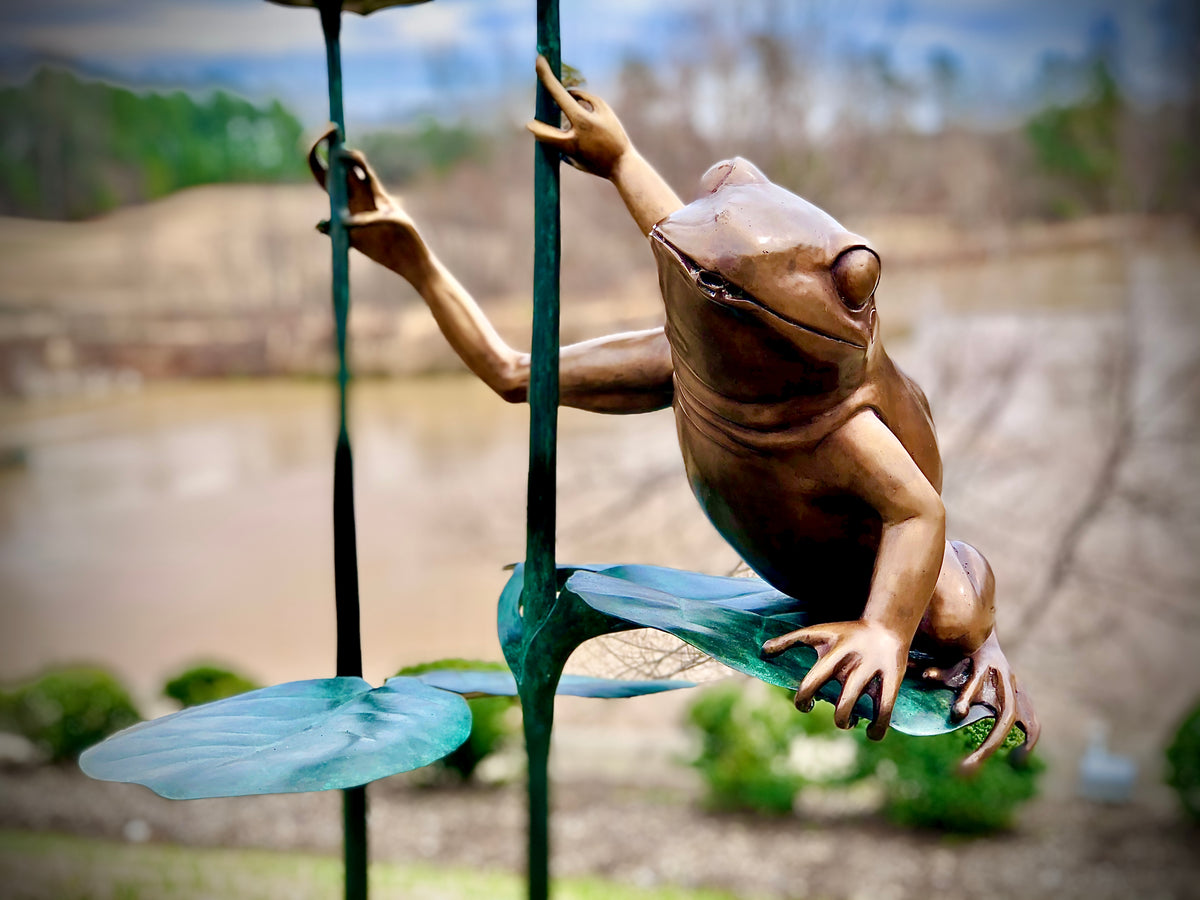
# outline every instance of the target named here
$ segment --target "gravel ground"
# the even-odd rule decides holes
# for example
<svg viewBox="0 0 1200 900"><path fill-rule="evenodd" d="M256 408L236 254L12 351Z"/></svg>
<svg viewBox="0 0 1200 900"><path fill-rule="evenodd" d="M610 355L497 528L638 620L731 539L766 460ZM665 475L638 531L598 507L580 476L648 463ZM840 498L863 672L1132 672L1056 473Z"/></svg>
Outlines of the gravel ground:
<svg viewBox="0 0 1200 900"><path fill-rule="evenodd" d="M1013 833L985 839L958 839L894 829L873 818L847 817L765 819L703 813L687 790L573 781L558 787L555 798L554 867L558 874L592 874L642 886L663 883L724 888L748 897L897 899L939 896L963 898L1147 898L1181 900L1200 897L1200 834L1172 813L1145 804L1110 808L1073 801L1035 803ZM337 853L340 842L339 795L317 794L179 802L162 800L141 787L95 782L70 769L40 767L0 772L0 828L48 830L115 839L144 840L199 846L238 846ZM394 778L371 787L371 847L374 860L430 862L483 869L519 871L523 857L523 797L520 787L421 789Z"/></svg>

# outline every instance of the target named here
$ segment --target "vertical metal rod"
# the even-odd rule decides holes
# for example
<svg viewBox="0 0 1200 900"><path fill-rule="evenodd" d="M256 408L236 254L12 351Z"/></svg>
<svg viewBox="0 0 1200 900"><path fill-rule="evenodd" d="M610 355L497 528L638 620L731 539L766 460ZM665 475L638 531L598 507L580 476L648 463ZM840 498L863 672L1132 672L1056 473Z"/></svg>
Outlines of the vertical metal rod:
<svg viewBox="0 0 1200 900"><path fill-rule="evenodd" d="M530 900L547 900L550 894L550 873L549 869L550 849L549 819L550 797L548 770L556 681L552 684L523 685L520 693L523 716L525 741L528 764L528 850L527 860L528 894Z"/></svg>
<svg viewBox="0 0 1200 900"><path fill-rule="evenodd" d="M326 49L330 111L330 119L338 126L329 148L330 235L332 247L332 300L336 333L338 404L338 430L335 454L333 501L335 594L337 638L336 675L362 677L362 662L353 483L353 463L347 424L349 369L347 354L347 334L349 303L349 237L343 221L348 211L343 152L345 130L340 49L341 0L322 0L320 14ZM367 870L366 787L362 786L343 791L345 900L367 900Z"/></svg>
<svg viewBox="0 0 1200 900"><path fill-rule="evenodd" d="M556 594L555 537L557 408L559 396L559 276L560 266L559 151L539 142L535 151L535 225L534 300L530 394L530 432L524 613L527 633L540 625L552 607ZM521 691L528 762L529 833L528 838L528 875L530 900L546 900L549 895L549 797L548 764L557 672L549 672L549 667L535 666L530 682ZM559 16L558 0L537 0L537 49L548 61L557 77L561 72ZM539 82L535 117L558 126L561 114L548 92Z"/></svg>
<svg viewBox="0 0 1200 900"><path fill-rule="evenodd" d="M526 620L539 621L552 604L556 591L555 557L557 408L559 396L559 277L560 266L559 151L549 144L535 143L535 203L534 299L529 399L530 413L530 435L527 510L527 539L524 607ZM547 58L556 74L562 70L558 43L558 0L538 0L538 51ZM538 83L536 118L558 125L559 111L548 91Z"/></svg>

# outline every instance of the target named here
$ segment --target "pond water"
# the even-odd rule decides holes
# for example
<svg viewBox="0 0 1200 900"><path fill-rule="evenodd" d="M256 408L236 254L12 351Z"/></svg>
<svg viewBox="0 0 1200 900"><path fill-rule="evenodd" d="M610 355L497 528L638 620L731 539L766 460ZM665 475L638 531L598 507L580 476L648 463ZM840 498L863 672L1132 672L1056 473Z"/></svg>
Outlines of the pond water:
<svg viewBox="0 0 1200 900"><path fill-rule="evenodd" d="M229 661L265 681L332 674L334 654L331 505L333 428L332 391L315 383L201 383L151 386L137 394L93 403L45 404L19 410L4 426L7 465L0 475L0 585L4 624L0 641L0 678L18 677L51 662L97 660L113 666L151 692L166 672L202 657ZM369 677L380 679L404 664L447 655L499 657L492 610L509 562L522 558L527 415L523 407L509 407L466 377L360 385L353 410L364 642ZM589 441L594 430L586 418L564 420L564 442Z"/></svg>

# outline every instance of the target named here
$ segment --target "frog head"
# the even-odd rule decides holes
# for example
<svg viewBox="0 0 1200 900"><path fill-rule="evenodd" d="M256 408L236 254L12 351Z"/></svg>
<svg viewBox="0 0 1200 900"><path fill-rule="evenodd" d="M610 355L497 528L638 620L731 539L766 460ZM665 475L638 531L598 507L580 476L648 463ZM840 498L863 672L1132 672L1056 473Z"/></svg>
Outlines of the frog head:
<svg viewBox="0 0 1200 900"><path fill-rule="evenodd" d="M802 393L841 393L859 382L875 335L875 290L880 274L880 259L865 239L848 231L824 211L771 182L753 164L739 158L716 164L702 177L700 198L660 221L651 232L673 349L678 359L710 387L730 397L765 400Z"/></svg>

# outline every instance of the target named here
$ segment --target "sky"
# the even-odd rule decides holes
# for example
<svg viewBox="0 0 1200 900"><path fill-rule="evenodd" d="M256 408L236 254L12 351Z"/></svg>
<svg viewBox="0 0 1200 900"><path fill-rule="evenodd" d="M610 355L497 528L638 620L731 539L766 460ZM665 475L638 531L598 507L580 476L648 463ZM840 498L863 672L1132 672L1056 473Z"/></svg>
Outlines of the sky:
<svg viewBox="0 0 1200 900"><path fill-rule="evenodd" d="M1147 103L1166 98L1179 89L1179 76L1164 61L1180 56L1178 16L1190 0L742 0L562 0L563 58L587 75L589 86L601 93L612 86L622 62L632 57L646 61L696 59L713 52L712 37L730 16L774 30L778 22L789 22L788 35L819 34L824 58L852 61L883 51L900 74L926 72L931 53L949 50L960 63L962 79L986 103L1004 110L1030 90L1046 56L1078 57L1101 38L1117 44L1120 78L1132 96ZM325 120L325 65L316 11L290 8L259 0L0 0L0 72L10 80L25 76L38 59L67 61L81 72L127 83L159 87L227 87L254 99L279 97L310 125ZM534 50L534 0L438 0L343 19L347 119L367 123L401 120L423 111L486 107L529 88ZM811 41L794 49L797 54L812 53Z"/></svg>

